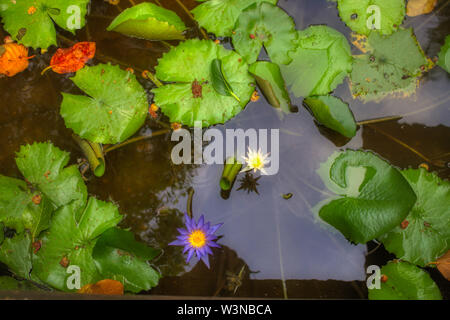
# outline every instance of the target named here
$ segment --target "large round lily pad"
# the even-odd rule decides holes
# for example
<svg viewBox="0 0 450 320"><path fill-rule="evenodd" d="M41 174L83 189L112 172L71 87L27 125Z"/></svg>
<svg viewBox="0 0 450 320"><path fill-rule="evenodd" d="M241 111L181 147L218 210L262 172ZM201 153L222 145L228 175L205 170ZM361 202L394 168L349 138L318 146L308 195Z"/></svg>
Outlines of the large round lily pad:
<svg viewBox="0 0 450 320"><path fill-rule="evenodd" d="M112 144L123 141L135 133L143 124L146 118L148 107L148 101L145 91L132 73L122 70L117 66L113 66L109 64L100 64L93 67L86 67L78 71L72 79L75 84L89 96L64 93L61 108L61 114L65 121L67 127L71 128L79 136L93 142Z"/></svg>
<svg viewBox="0 0 450 320"><path fill-rule="evenodd" d="M164 55L159 61L156 71L157 78L170 83L159 88L153 89L155 103L160 107L163 113L169 117L171 122L177 122L190 126L194 126L194 122L200 121L203 127L225 122L239 113L248 103L255 88L252 82L252 78L248 72L248 67L241 56L216 44L212 41L200 40L187 40ZM216 65L218 59L222 64L221 69L223 74L236 97L223 95L214 88L212 81L212 64Z"/></svg>

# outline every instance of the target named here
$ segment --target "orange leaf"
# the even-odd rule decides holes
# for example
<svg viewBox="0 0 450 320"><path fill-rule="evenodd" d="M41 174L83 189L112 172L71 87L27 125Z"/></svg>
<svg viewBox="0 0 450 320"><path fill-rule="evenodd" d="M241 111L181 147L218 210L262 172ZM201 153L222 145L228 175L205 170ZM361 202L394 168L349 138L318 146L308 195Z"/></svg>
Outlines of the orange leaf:
<svg viewBox="0 0 450 320"><path fill-rule="evenodd" d="M443 256L438 259L436 263L437 267L440 272L446 279L450 281L450 251L449 249Z"/></svg>
<svg viewBox="0 0 450 320"><path fill-rule="evenodd" d="M51 68L55 72L61 74L75 72L84 67L85 63L90 59L94 57L96 49L96 42L79 42L69 48L59 48L53 56L50 62L50 66L48 68L44 69L42 73Z"/></svg>
<svg viewBox="0 0 450 320"><path fill-rule="evenodd" d="M94 284L88 284L84 286L80 289L79 288L78 293L89 294L93 294L116 295L123 295L124 291L124 289L123 284L119 281L107 279L103 280L101 280Z"/></svg>
<svg viewBox="0 0 450 320"><path fill-rule="evenodd" d="M432 12L435 7L437 3L437 0L409 0L407 6L407 15L412 17L425 14Z"/></svg>
<svg viewBox="0 0 450 320"><path fill-rule="evenodd" d="M33 57L28 57L28 48L22 45L15 43L10 42L0 46L0 74L4 74L9 77L13 76L20 72L24 71L28 66L29 63L28 60Z"/></svg>

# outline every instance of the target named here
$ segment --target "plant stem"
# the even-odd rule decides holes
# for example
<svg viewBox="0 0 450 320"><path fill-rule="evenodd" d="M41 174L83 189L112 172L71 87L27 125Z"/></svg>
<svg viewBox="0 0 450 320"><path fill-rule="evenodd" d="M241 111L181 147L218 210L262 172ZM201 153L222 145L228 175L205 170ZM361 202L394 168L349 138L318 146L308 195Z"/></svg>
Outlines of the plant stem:
<svg viewBox="0 0 450 320"><path fill-rule="evenodd" d="M132 143L140 141L154 137L165 134L171 131L172 130L166 129L162 130L156 131L149 135L141 136L129 139L123 142L109 147L104 149L104 154L106 154L109 152L117 149Z"/></svg>
<svg viewBox="0 0 450 320"><path fill-rule="evenodd" d="M240 172L242 167L242 163L238 162L235 157L231 157L226 160L226 161L220 182L220 185L221 189L225 191L230 190L237 176Z"/></svg>
<svg viewBox="0 0 450 320"><path fill-rule="evenodd" d="M193 216L193 212L192 208L193 198L195 192L194 188L190 187L188 192L187 207L187 213L188 215L192 220Z"/></svg>
<svg viewBox="0 0 450 320"><path fill-rule="evenodd" d="M191 13L185 5L179 0L175 0L178 4L186 13L192 21L194 21L197 25L197 22ZM209 38L205 31L199 25L199 29L203 36L205 40L208 40Z"/></svg>
<svg viewBox="0 0 450 320"><path fill-rule="evenodd" d="M365 125L378 123L390 121L402 119L402 116L388 116L390 117L386 117L374 119L365 120L357 122L356 124L360 126Z"/></svg>
<svg viewBox="0 0 450 320"><path fill-rule="evenodd" d="M394 137L380 129L374 126L370 125L369 126L371 127L382 134L391 139L405 148L409 150L427 162L431 163L435 166L443 168L445 167L445 162L440 160L436 161L434 161L430 159L421 153L402 141Z"/></svg>

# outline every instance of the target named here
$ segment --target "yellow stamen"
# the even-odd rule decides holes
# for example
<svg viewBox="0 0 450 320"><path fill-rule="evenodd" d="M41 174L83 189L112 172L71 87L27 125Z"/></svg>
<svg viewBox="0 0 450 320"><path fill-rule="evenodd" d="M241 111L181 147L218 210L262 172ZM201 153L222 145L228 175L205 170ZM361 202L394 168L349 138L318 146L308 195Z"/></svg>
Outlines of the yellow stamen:
<svg viewBox="0 0 450 320"><path fill-rule="evenodd" d="M204 246L206 242L206 236L204 232L200 230L194 230L190 235L188 239L189 243L195 248L200 248Z"/></svg>

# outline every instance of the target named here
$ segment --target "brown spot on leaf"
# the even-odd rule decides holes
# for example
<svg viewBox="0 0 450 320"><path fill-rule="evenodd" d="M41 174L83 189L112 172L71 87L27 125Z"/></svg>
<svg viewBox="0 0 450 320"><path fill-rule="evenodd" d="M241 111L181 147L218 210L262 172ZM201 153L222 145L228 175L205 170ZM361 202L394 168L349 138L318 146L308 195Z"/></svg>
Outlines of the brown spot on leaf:
<svg viewBox="0 0 450 320"><path fill-rule="evenodd" d="M381 282L386 283L388 279L388 276L383 274L382 276L381 274L381 279L380 277Z"/></svg>
<svg viewBox="0 0 450 320"><path fill-rule="evenodd" d="M69 263L69 259L65 256L60 260L59 264L63 267L66 268L68 267L70 262Z"/></svg>
<svg viewBox="0 0 450 320"><path fill-rule="evenodd" d="M32 197L32 201L35 205L39 205L40 204L42 199L40 194L37 194Z"/></svg>
<svg viewBox="0 0 450 320"><path fill-rule="evenodd" d="M33 242L32 245L34 254L36 254L40 249L42 245L42 241L40 239L39 241Z"/></svg>
<svg viewBox="0 0 450 320"><path fill-rule="evenodd" d="M401 226L402 229L406 229L408 227L409 223L409 221L405 219L406 220L402 221Z"/></svg>
<svg viewBox="0 0 450 320"><path fill-rule="evenodd" d="M202 85L195 79L192 83L192 84L191 88L192 92L194 98L202 98Z"/></svg>

